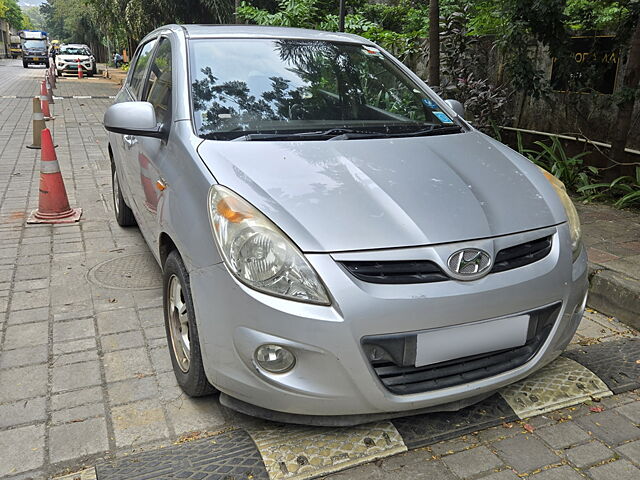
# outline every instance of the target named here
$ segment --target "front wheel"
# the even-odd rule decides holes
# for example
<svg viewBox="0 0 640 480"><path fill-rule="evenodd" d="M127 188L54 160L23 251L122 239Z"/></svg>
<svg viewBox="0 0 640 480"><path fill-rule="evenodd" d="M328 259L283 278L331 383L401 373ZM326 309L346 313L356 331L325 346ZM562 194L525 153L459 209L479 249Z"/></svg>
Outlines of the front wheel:
<svg viewBox="0 0 640 480"><path fill-rule="evenodd" d="M133 226L137 223L132 211L126 203L122 194L116 169L114 165L112 167L112 191L114 208L116 220L119 225L123 227Z"/></svg>
<svg viewBox="0 0 640 480"><path fill-rule="evenodd" d="M163 299L166 334L173 368L178 384L185 393L193 398L208 395L216 391L214 387L209 383L204 370L191 292L188 272L178 252L174 250L168 255L163 268Z"/></svg>

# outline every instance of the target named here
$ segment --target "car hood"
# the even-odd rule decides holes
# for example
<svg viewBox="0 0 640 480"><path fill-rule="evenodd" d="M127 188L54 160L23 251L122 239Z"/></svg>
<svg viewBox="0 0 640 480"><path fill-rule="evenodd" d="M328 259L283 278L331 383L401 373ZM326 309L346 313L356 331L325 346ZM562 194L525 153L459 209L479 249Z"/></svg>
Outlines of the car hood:
<svg viewBox="0 0 640 480"><path fill-rule="evenodd" d="M203 141L197 150L218 182L240 194L276 223L305 252L329 252L418 246L492 237L545 227L562 222L565 216L556 194L536 166L509 148L478 132L429 137L330 141L273 142L269 141L230 142L226 141Z"/></svg>
<svg viewBox="0 0 640 480"><path fill-rule="evenodd" d="M85 61L91 58L87 55L64 55L60 54L56 56L56 58L67 62L73 62L78 60L79 58L81 61Z"/></svg>

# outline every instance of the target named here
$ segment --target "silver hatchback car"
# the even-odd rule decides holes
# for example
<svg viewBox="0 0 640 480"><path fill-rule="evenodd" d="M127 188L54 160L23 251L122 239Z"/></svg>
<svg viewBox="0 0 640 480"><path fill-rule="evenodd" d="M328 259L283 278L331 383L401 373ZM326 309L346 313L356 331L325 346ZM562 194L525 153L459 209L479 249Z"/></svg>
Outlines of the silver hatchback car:
<svg viewBox="0 0 640 480"><path fill-rule="evenodd" d="M471 127L457 102L444 101L407 68L381 48L358 36L298 29L239 26L170 26L157 29L141 41L125 84L103 119L109 138L116 219L121 226L137 224L162 268L166 330L175 374L184 392L195 397L219 390L221 404L249 414L294 423L343 425L422 412L461 409L532 373L557 357L571 339L582 317L587 295L587 266L578 217L562 183L509 148Z"/></svg>

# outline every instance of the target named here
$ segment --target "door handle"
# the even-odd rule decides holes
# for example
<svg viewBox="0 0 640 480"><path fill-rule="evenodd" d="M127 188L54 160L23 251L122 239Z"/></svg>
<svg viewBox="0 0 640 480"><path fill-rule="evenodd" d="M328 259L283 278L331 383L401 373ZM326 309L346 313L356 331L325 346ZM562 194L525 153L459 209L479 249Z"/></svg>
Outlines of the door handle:
<svg viewBox="0 0 640 480"><path fill-rule="evenodd" d="M137 142L137 138L135 136L131 135L124 135L123 138L125 145L128 149L132 148Z"/></svg>

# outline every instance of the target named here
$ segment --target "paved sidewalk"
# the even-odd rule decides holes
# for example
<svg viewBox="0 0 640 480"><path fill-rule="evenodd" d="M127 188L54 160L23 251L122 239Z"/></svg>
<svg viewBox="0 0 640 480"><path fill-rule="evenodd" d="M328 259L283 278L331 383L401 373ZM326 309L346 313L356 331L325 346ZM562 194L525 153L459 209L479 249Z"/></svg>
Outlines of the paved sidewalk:
<svg viewBox="0 0 640 480"><path fill-rule="evenodd" d="M45 70L35 68L23 69L19 61L0 61L0 479L44 478L94 464L97 460L170 445L211 433L257 422L222 408L215 397L195 400L184 397L175 382L166 345L161 306L160 272L137 229L120 229L113 217L106 135L100 121L111 100L106 97L116 94L117 85L100 78L79 80L68 77L60 80L55 95L66 97L52 106L56 120L48 123L58 147L56 151L72 206L84 208L80 224L61 226L24 226L27 214L38 205L39 153L24 147L31 142L31 95L35 95ZM616 480L634 477L640 465L638 435L640 397L637 392L603 398L604 413L591 413L588 406L547 415L529 421L537 430L532 434L523 430L519 423L489 430L339 474L344 478L485 478L493 469L506 470L494 478L512 478L508 466L528 475L540 468L551 469L535 479L572 478L572 467L580 468L594 479L607 478L612 467ZM585 317L571 348L636 336L634 331L613 319L591 311ZM92 96L86 99L65 98L75 95ZM590 470L591 463L607 462Z"/></svg>
<svg viewBox="0 0 640 480"><path fill-rule="evenodd" d="M583 232L583 239L586 246L592 273L590 280L591 286L589 305L601 311L619 318L636 329L640 328L640 211L618 210L606 205L584 205L577 203L576 206L580 215Z"/></svg>
<svg viewBox="0 0 640 480"><path fill-rule="evenodd" d="M122 229L115 223L111 203L110 174L105 132L100 121L112 99L59 99L52 108L56 119L46 123L52 132L71 205L84 208L81 222L74 225L24 227L27 214L38 205L39 153L24 146L31 143L31 100L24 98L0 100L0 477L29 471L25 478L43 478L108 452L131 452L143 447L167 445L189 431L220 429L226 422L215 399L192 400L183 397L174 379L166 344L161 303L160 272L137 229ZM32 96L37 90L36 82L44 76L44 69L23 69L20 61L4 61L0 69L0 95ZM117 93L116 85L100 78L79 80L65 77L59 81L55 96L89 95L108 96Z"/></svg>

